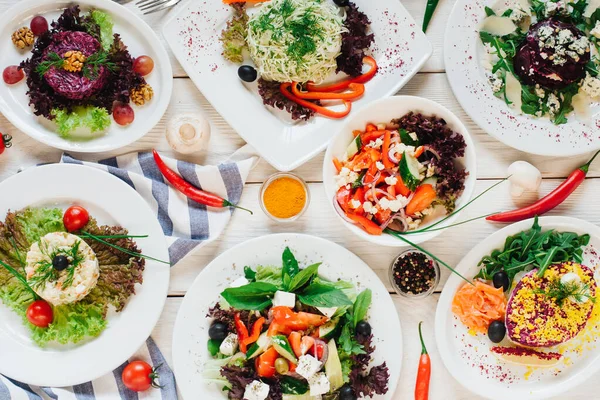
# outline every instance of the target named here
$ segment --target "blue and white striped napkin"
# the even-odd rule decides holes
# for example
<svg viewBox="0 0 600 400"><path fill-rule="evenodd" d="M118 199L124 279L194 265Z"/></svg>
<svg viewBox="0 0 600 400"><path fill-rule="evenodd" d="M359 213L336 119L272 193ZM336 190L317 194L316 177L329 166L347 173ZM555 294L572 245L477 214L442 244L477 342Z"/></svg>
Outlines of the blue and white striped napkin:
<svg viewBox="0 0 600 400"><path fill-rule="evenodd" d="M188 254L220 236L230 219L234 209L221 209L205 206L192 201L170 186L163 178L155 163L151 153L131 153L124 155L102 160L96 163L80 161L66 154L62 156L61 162L86 165L106 171L122 180L137 191L146 201L155 214L167 238L171 265L175 265ZM0 375L0 400L107 400L120 399L131 400L144 399L177 400L175 378L164 357L151 336L130 360L144 360L155 366L162 365L159 369L161 389L151 389L146 392L138 394L126 388L121 381L122 370L127 364L128 360L111 373L90 382L70 387L58 388L37 387L16 381L4 376ZM203 166L163 157L166 164L194 186L221 196L235 204L240 200L244 184L257 159L251 156L245 160L221 164L217 166Z"/></svg>

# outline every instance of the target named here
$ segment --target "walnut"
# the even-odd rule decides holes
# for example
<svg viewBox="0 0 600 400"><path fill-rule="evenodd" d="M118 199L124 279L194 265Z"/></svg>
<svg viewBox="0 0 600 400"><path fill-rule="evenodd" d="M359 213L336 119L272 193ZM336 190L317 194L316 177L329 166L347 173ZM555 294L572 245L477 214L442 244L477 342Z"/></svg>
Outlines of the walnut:
<svg viewBox="0 0 600 400"><path fill-rule="evenodd" d="M133 103L139 106L144 105L145 103L153 98L153 89L149 84L145 83L131 90L130 96Z"/></svg>
<svg viewBox="0 0 600 400"><path fill-rule="evenodd" d="M30 29L26 27L22 27L13 33L11 37L13 43L16 47L20 49L24 49L33 45L35 38L33 33Z"/></svg>
<svg viewBox="0 0 600 400"><path fill-rule="evenodd" d="M63 69L70 72L79 72L82 70L84 63L86 59L85 55L79 51L67 51L63 56L64 60Z"/></svg>

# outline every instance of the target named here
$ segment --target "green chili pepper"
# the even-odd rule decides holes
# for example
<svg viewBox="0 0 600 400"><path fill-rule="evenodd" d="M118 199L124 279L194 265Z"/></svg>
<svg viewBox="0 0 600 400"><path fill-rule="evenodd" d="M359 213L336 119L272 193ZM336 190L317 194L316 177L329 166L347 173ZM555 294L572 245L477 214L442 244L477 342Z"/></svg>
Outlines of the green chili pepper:
<svg viewBox="0 0 600 400"><path fill-rule="evenodd" d="M423 32L426 32L428 26L434 13L435 9L436 9L439 2L439 0L427 0L427 3L425 11L423 23L422 28Z"/></svg>

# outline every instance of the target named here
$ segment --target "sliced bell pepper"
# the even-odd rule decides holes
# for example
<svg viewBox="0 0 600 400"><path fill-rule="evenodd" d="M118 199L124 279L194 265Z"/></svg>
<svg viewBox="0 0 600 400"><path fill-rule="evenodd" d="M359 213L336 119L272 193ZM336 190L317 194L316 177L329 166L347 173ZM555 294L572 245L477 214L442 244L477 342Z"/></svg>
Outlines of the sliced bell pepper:
<svg viewBox="0 0 600 400"><path fill-rule="evenodd" d="M371 80L375 75L378 69L377 63L375 59L369 56L363 57L363 62L369 65L370 67L369 71L357 77L353 78L349 78L332 84L324 85L320 86L310 82L307 85L307 89L310 91L329 92L333 92L343 90L347 88L351 83L361 83L363 84Z"/></svg>
<svg viewBox="0 0 600 400"><path fill-rule="evenodd" d="M245 339L239 342L245 346L247 346L257 341L260 336L262 332L262 328L265 322L265 318L264 317L260 317L254 324L252 327L252 331L250 335Z"/></svg>
<svg viewBox="0 0 600 400"><path fill-rule="evenodd" d="M248 339L249 334L247 328L243 322L240 317L240 313L234 313L234 319L236 331L240 348L241 351L245 354L247 350L247 345L243 342Z"/></svg>
<svg viewBox="0 0 600 400"><path fill-rule="evenodd" d="M338 203L343 210L347 212L348 211L350 207L349 203L351 199L351 191L345 187L341 187L338 191L336 195L336 199Z"/></svg>
<svg viewBox="0 0 600 400"><path fill-rule="evenodd" d="M387 187L387 191L390 195L391 196L395 198L396 196L396 187L395 185L391 185Z"/></svg>
<svg viewBox="0 0 600 400"><path fill-rule="evenodd" d="M294 331L288 336L288 340L292 349L297 357L299 357L303 355L301 352L301 345L302 335L299 331Z"/></svg>
<svg viewBox="0 0 600 400"><path fill-rule="evenodd" d="M280 86L280 92L288 99L302 106L312 110L317 113L330 118L337 119L343 118L349 114L351 110L352 106L351 102L347 100L342 100L344 105L347 108L343 111L335 111L330 109L300 98L291 93L289 89L290 89L293 83L282 83Z"/></svg>
<svg viewBox="0 0 600 400"><path fill-rule="evenodd" d="M371 154L367 151L363 151L356 155L352 162L350 166L354 170L361 170L369 168L373 163Z"/></svg>
<svg viewBox="0 0 600 400"><path fill-rule="evenodd" d="M369 168L367 172L364 177L363 182L366 186L367 185L371 183L374 182L376 176L378 171L376 164L372 164Z"/></svg>
<svg viewBox="0 0 600 400"><path fill-rule="evenodd" d="M386 129L384 136L382 147L382 161L384 165L387 169L390 169L394 167L394 163L389 159L389 155L391 138L391 132L387 130Z"/></svg>
<svg viewBox="0 0 600 400"><path fill-rule="evenodd" d="M270 378L274 376L276 372L275 366L275 362L279 355L277 351L274 347L270 347L269 349L257 357L255 364L255 368L257 373L260 377L266 378Z"/></svg>
<svg viewBox="0 0 600 400"><path fill-rule="evenodd" d="M363 145L363 147L375 140L382 137L385 133L385 131L383 131L375 129L376 130L367 131L361 135L361 142Z"/></svg>
<svg viewBox="0 0 600 400"><path fill-rule="evenodd" d="M436 198L437 194L435 190L432 185L428 184L423 184L416 189L413 197L406 207L406 214L410 216L414 215L416 213L424 210L430 206Z"/></svg>
<svg viewBox="0 0 600 400"><path fill-rule="evenodd" d="M335 166L337 173L339 173L343 167L341 162L335 156L333 159L334 168Z"/></svg>
<svg viewBox="0 0 600 400"><path fill-rule="evenodd" d="M365 130L367 132L375 131L377 130L377 126L375 124L369 123L368 123Z"/></svg>
<svg viewBox="0 0 600 400"><path fill-rule="evenodd" d="M372 221L365 217L352 213L347 213L348 218L349 218L364 228L364 230L373 235L382 235L382 228Z"/></svg>
<svg viewBox="0 0 600 400"><path fill-rule="evenodd" d="M380 209L378 206L378 211L375 215L374 218L381 224L382 224L388 220L391 216L391 210L387 209L386 210Z"/></svg>
<svg viewBox="0 0 600 400"><path fill-rule="evenodd" d="M417 158L421 156L424 152L424 147L422 146L418 146L420 147L417 147L414 153L414 157Z"/></svg>
<svg viewBox="0 0 600 400"><path fill-rule="evenodd" d="M347 88L351 90L348 92L339 93L335 92L305 91L299 90L299 82L292 82L292 93L299 98L310 100L354 100L360 97L364 94L365 90L364 84L358 83L350 83Z"/></svg>
<svg viewBox="0 0 600 400"><path fill-rule="evenodd" d="M397 181L395 187L396 193L401 195L405 197L409 196L411 192L409 188L405 185L400 176L397 176Z"/></svg>
<svg viewBox="0 0 600 400"><path fill-rule="evenodd" d="M292 330L305 330L311 327L317 327L324 324L328 321L327 317L315 314L304 312L295 312L288 307L278 306L271 309L273 317L275 323L281 326L286 327Z"/></svg>

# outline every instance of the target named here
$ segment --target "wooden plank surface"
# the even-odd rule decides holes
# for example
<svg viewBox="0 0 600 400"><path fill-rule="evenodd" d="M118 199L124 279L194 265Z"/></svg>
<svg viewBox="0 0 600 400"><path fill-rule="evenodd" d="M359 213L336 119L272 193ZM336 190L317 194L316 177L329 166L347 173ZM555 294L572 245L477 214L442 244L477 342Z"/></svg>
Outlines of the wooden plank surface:
<svg viewBox="0 0 600 400"><path fill-rule="evenodd" d="M322 153L295 171L309 182L312 201L306 214L295 223L283 225L275 224L260 211L258 196L260 186L275 170L262 160L252 172L242 198L242 205L257 211L254 216L243 213L235 213L230 224L220 239L200 249L173 268L168 298L160 320L152 333L170 364L172 331L182 298L199 272L217 255L250 238L278 232L302 232L322 237L343 245L369 264L391 291L387 276L388 265L401 249L376 246L360 240L347 230L333 211L325 195L322 180ZM398 94L427 97L449 108L464 122L473 137L477 150L477 183L475 193L481 192L505 176L508 165L515 160L529 160L543 172L544 180L539 194L530 193L520 199L511 199L506 182L466 210L461 220L524 204L550 191L577 166L583 163L589 156L558 159L528 155L505 146L481 130L463 111L451 91L444 72L443 44L446 22L454 3L450 0L441 0L427 34L434 47L434 53L421 71ZM202 113L211 121L212 137L207 150L198 154L178 158L198 163L216 163L224 160L245 143L210 105L189 79L170 51L174 75L174 89L168 111L157 126L138 142L114 152L92 155L75 155L87 160L94 160L128 152L157 148L172 155L164 137L166 121L172 116L183 112ZM402 374L394 399L412 399L417 365L420 348L416 329L419 320L425 321L424 334L433 361L430 399L458 400L477 398L455 381L445 369L437 352L433 332L433 321L439 293L426 299L409 300L393 296L403 328L402 336L404 353ZM0 131L14 136L14 147L0 157L0 181L23 169L44 162L56 162L62 152L40 144L14 128L4 117L0 115ZM469 250L486 237L501 227L480 220L442 233L424 246L451 265L456 265ZM596 205L600 189L600 162L590 169L589 178L579 190L551 215L567 215L581 218L596 224L600 223L600 211ZM591 380L569 393L569 398L591 398L600 388L600 383ZM426 0L403 0L402 2L420 26L425 6ZM170 11L166 11L142 17L156 30L164 43L160 30ZM0 0L0 12L15 4L14 0ZM449 273L442 268L443 276L438 291L442 289ZM125 5L139 13L132 1Z"/></svg>

